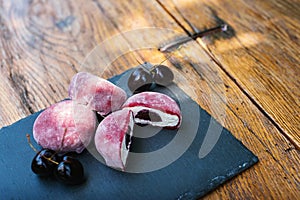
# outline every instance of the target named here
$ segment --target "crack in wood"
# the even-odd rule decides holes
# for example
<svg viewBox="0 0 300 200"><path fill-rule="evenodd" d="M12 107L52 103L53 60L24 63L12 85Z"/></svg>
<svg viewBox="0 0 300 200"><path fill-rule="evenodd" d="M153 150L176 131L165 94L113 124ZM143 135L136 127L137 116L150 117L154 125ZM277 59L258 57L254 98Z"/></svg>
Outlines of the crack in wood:
<svg viewBox="0 0 300 200"><path fill-rule="evenodd" d="M205 37L203 36L211 35L218 32L226 32L227 30L227 24L222 24L222 25L212 28L204 30L205 31L198 32L187 37L176 40L174 42L170 42L170 43L158 49L159 50L162 52L165 52L171 50L176 47L178 47L181 45L193 40L195 40L198 38Z"/></svg>
<svg viewBox="0 0 300 200"><path fill-rule="evenodd" d="M185 25L182 25L178 19L165 7L163 3L158 0L156 0L156 1L169 16L175 21L178 26L180 26L180 29L181 27L183 31L184 31L189 37L190 33L184 26Z"/></svg>
<svg viewBox="0 0 300 200"><path fill-rule="evenodd" d="M18 93L21 101L21 105L32 114L35 113L35 112L32 106L31 105L32 101L31 103L29 96L29 93L25 85L24 84L24 80L25 80L23 76L21 75L17 75L12 72L11 68L10 68L9 72L10 82L11 80L12 85Z"/></svg>
<svg viewBox="0 0 300 200"><path fill-rule="evenodd" d="M202 45L198 43L198 44L211 59L225 74L229 77L240 90L254 105L276 128L283 136L295 146L297 150L300 150L300 148L299 144L290 137L280 126L260 105L254 98L252 98L250 94L245 90L243 88L238 82L222 65L213 54L207 45L207 49L205 49ZM158 0L157 1L161 6L188 35L190 35L189 31L185 28L175 16ZM236 36L234 29L232 29L229 25L229 30L225 39L235 37L238 41L253 58L257 60L257 58L251 54L251 52L240 42ZM220 18L215 10L210 7L209 7L215 20L217 24L224 24L225 22L224 20ZM184 16L183 19L188 23L186 24L190 24L191 23L186 21L188 21ZM187 41L182 41L182 44L189 41L191 40L185 40ZM178 45L176 44L172 44L168 46ZM179 14L182 15L181 11Z"/></svg>
<svg viewBox="0 0 300 200"><path fill-rule="evenodd" d="M265 150L271 157L281 168L285 173L289 174L288 170L284 167L281 163L273 154L269 149L269 148L263 141L249 125L245 120L244 120L236 113L234 109L233 109L229 106L226 103L214 88L210 83L209 85L209 81L205 81L207 82L209 87L219 98L233 114L235 117L243 123L245 128L258 140L265 149ZM200 76L205 80L202 73L197 70L197 65L194 63L188 62L188 63L197 73ZM287 153L292 150L296 148L293 147L290 147L284 150ZM293 174L291 174L294 179L295 183L297 180ZM241 103L244 104L244 102Z"/></svg>
<svg viewBox="0 0 300 200"><path fill-rule="evenodd" d="M246 92L243 88L237 81L235 78L234 81L235 83L239 88L250 100L259 110L261 112L262 112L265 117L278 129L281 134L297 148L297 150L300 150L300 148L299 144L290 137L281 127L263 108L255 99L251 97L251 95ZM258 62L259 61L251 52L248 48L244 46L240 40L236 37L237 40L240 44L248 53L253 59ZM224 72L232 79L233 79L232 75L222 66L220 62L219 63L213 55L212 57ZM212 54L211 50L209 55ZM210 48L208 47L207 47L208 49Z"/></svg>
<svg viewBox="0 0 300 200"><path fill-rule="evenodd" d="M274 119L266 112L254 98L252 98L250 94L245 90L243 88L238 82L222 65L215 57L208 47L207 46L208 51L199 44L204 50L211 58L221 69L234 83L240 90L253 104L276 128L286 139L290 142L299 150L300 150L300 146L286 133L285 132L280 126L280 125L276 123ZM249 54L251 55L250 52Z"/></svg>

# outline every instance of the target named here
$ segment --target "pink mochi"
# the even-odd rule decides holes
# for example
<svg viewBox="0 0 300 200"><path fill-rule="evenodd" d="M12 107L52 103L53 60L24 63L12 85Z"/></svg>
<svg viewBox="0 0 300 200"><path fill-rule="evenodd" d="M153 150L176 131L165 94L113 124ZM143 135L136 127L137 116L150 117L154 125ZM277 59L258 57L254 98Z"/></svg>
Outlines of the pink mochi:
<svg viewBox="0 0 300 200"><path fill-rule="evenodd" d="M127 158L131 142L131 137L133 133L133 129L134 123L132 113L130 110L120 110L112 113L102 120L98 127L96 131L95 138L95 145L97 150L100 154L105 159L106 165L124 171L125 169Z"/></svg>
<svg viewBox="0 0 300 200"><path fill-rule="evenodd" d="M113 111L118 110L127 98L127 96L124 90L118 87L112 83L106 80L99 77L86 72L78 72L72 79L69 88L69 97L77 102L81 104L86 105L91 109L97 111L101 115L106 115Z"/></svg>
<svg viewBox="0 0 300 200"><path fill-rule="evenodd" d="M67 100L54 104L42 112L37 118L34 123L33 128L33 136L36 142L44 148L50 149L59 152L74 152L81 153L90 142L95 132L97 124L96 114L85 106L77 104L71 100Z"/></svg>
<svg viewBox="0 0 300 200"><path fill-rule="evenodd" d="M128 109L132 111L134 116L135 123L142 124L146 124L172 129L176 129L180 127L182 118L181 112L179 107L175 101L170 97L164 94L156 92L142 92L129 97L123 105L121 109Z"/></svg>

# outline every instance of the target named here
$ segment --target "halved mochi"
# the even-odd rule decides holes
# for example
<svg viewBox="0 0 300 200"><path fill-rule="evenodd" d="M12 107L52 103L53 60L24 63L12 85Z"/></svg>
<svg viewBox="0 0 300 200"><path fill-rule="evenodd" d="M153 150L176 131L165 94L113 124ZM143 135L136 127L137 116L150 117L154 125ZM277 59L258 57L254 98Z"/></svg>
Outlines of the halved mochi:
<svg viewBox="0 0 300 200"><path fill-rule="evenodd" d="M74 100L81 104L86 105L91 109L97 111L101 116L106 115L113 111L118 110L127 98L125 91L112 83L106 80L99 77L86 72L78 72L72 79L69 88L69 97Z"/></svg>
<svg viewBox="0 0 300 200"><path fill-rule="evenodd" d="M120 110L112 113L102 120L98 127L96 131L95 138L95 145L97 150L102 156L106 160L106 165L111 167L120 169L120 170L124 171L125 167L131 142L131 139L133 131L133 126L134 124L132 112L129 110Z"/></svg>
<svg viewBox="0 0 300 200"><path fill-rule="evenodd" d="M162 127L174 129L179 128L182 118L180 108L174 100L168 96L164 94L156 92L143 92L134 95L127 99L127 101L123 104L122 108L131 110L133 112L134 118L135 123L142 124L150 124L150 125Z"/></svg>
<svg viewBox="0 0 300 200"><path fill-rule="evenodd" d="M95 112L85 107L85 106L74 103L72 100L67 100L52 105L41 113L39 115L36 119L33 126L33 136L36 142L44 148L50 149L59 152L73 152L81 153L90 142L96 130L97 123L96 116Z"/></svg>

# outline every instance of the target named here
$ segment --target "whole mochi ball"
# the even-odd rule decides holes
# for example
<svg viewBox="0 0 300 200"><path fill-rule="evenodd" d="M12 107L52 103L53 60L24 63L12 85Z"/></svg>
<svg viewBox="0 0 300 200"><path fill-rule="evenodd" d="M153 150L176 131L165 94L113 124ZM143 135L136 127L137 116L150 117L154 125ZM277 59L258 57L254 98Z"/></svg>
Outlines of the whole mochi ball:
<svg viewBox="0 0 300 200"><path fill-rule="evenodd" d="M50 149L55 151L64 153L67 152L74 152L81 153L85 148L91 141L96 129L97 123L96 114L85 106L77 104L71 100L66 100L61 102L54 104L42 112L37 118L34 123L33 128L33 136L36 142L44 148Z"/></svg>

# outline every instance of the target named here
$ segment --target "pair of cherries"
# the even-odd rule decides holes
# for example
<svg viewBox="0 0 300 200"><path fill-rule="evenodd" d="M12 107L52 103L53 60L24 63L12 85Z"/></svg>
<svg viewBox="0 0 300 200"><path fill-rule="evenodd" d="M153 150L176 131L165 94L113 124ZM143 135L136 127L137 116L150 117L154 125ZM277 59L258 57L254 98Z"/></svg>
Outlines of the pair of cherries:
<svg viewBox="0 0 300 200"><path fill-rule="evenodd" d="M167 66L163 65L159 64L161 65L156 65L151 68L152 69L148 69L145 67L139 67L134 70L129 77L128 82L128 87L133 93L137 93L150 90L153 86L155 84L162 86L167 86L171 84L174 78L174 74L172 72Z"/></svg>
<svg viewBox="0 0 300 200"><path fill-rule="evenodd" d="M79 160L67 155L61 156L58 155L55 151L47 149L42 149L42 150L38 152L32 161L31 166L32 171L37 175L45 177L54 175L56 179L66 184L75 185L84 182L84 172L83 167Z"/></svg>

